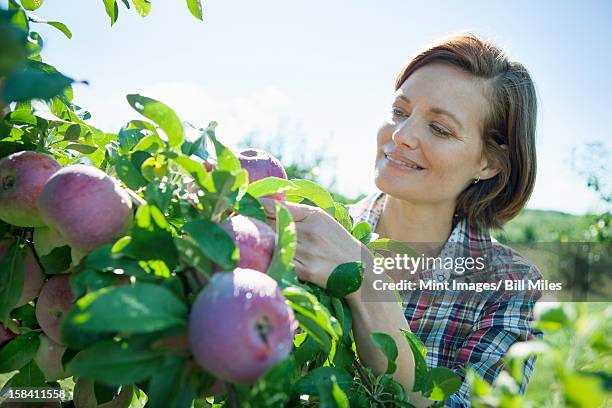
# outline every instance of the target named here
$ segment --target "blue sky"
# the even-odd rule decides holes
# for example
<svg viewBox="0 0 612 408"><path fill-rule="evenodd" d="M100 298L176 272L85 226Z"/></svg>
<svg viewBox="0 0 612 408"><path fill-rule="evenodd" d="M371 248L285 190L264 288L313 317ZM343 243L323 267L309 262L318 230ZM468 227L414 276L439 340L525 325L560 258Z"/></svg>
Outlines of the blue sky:
<svg viewBox="0 0 612 408"><path fill-rule="evenodd" d="M559 210L578 214L600 209L597 196L585 188L585 180L571 166L571 150L597 140L610 143L612 123L610 107L612 60L610 53L612 6L611 2L501 1L439 2L381 1L204 1L205 22L197 21L190 15L183 0L153 0L151 14L144 19L120 5L119 21L111 28L101 0L47 0L36 13L45 19L65 21L75 35L70 41L56 31L41 25L39 31L45 40L43 58L70 76L90 81L90 86L76 86L76 102L92 112L92 124L116 133L124 122L139 115L129 108L124 95L135 92L160 99L173 107L182 119L202 126L213 120L219 121L218 136L232 146L253 131L262 143L280 134L300 155L319 151L329 158L320 172L325 181L335 174L336 188L347 195L374 191L373 168L376 131L389 109L395 76L410 56L435 40L456 32L471 31L493 41L530 70L539 95L538 142L539 173L536 188L527 207Z"/></svg>

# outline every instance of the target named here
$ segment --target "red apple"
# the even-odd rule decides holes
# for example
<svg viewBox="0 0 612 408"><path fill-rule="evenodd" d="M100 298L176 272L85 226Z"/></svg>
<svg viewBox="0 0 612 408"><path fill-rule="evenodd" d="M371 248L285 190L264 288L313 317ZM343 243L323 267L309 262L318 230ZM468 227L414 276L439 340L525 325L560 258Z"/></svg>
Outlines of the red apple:
<svg viewBox="0 0 612 408"><path fill-rule="evenodd" d="M35 314L38 322L44 333L52 340L56 343L62 345L61 336L61 327L64 316L72 306L74 299L69 282L69 274L53 275L43 286L36 304Z"/></svg>
<svg viewBox="0 0 612 408"><path fill-rule="evenodd" d="M32 151L21 151L10 155L0 160L0 219L12 225L23 227L35 227L45 225L39 213L39 198L45 184L52 175L62 167L52 156Z"/></svg>
<svg viewBox="0 0 612 408"><path fill-rule="evenodd" d="M249 178L249 182L251 182L268 177L275 177L285 179L287 179L287 174L281 162L276 158L270 154L262 150L254 148L248 148L238 151L236 155L240 162L242 167L248 172ZM284 193L277 193L265 197L283 201L285 197Z"/></svg>
<svg viewBox="0 0 612 408"><path fill-rule="evenodd" d="M25 250L24 265L24 282L20 297L15 306L16 307L22 306L35 298L39 293L43 284L45 277L44 273L36 258L32 249L28 245ZM6 255L9 248L13 245L16 240L15 238L7 238L0 240L0 258Z"/></svg>
<svg viewBox="0 0 612 408"><path fill-rule="evenodd" d="M49 338L44 334L39 335L40 344L34 359L34 360L44 375L45 381L50 382L65 378L69 376L65 371L62 364L62 357L67 347L58 344Z"/></svg>
<svg viewBox="0 0 612 408"><path fill-rule="evenodd" d="M292 310L287 304L275 280L265 274L254 270L238 268L230 272L218 272L213 275L210 282L199 294L193 305L189 321L188 332L190 348L198 364L217 378L231 383L244 384L252 384L269 369L290 354L293 344L292 337L297 324Z"/></svg>
<svg viewBox="0 0 612 408"><path fill-rule="evenodd" d="M64 167L50 178L44 188L40 198L40 213L46 224L59 232L69 246L81 252L88 252L100 246L111 242L117 237L127 232L132 220L132 202L126 191L122 189L115 180L97 168L80 164Z"/></svg>
<svg viewBox="0 0 612 408"><path fill-rule="evenodd" d="M15 333L1 323L0 324L0 348L2 348L2 346L10 341L19 335L18 333Z"/></svg>
<svg viewBox="0 0 612 408"><path fill-rule="evenodd" d="M227 231L234 241L239 250L239 258L238 267L252 269L266 273L271 262L275 247L275 231L267 224L259 220L241 215L237 215L222 222L221 226Z"/></svg>

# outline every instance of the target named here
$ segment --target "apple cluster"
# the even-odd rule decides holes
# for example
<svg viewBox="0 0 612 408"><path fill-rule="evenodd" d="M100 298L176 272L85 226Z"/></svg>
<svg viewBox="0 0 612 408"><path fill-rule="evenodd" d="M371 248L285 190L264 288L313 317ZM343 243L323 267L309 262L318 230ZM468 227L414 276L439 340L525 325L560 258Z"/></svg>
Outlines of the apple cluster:
<svg viewBox="0 0 612 408"><path fill-rule="evenodd" d="M28 245L24 248L24 284L16 308L37 298L35 305L36 318L43 332L35 360L48 382L68 377L61 362L66 346L62 343L61 329L64 316L71 308L75 301L70 285L70 273L46 275L38 260L58 248L69 245L74 265L95 248L108 243L129 232L133 216L132 201L127 191L112 177L95 167L79 164L63 167L50 155L32 151L22 151L0 159L0 220L17 227L33 228L33 248ZM217 382L207 392L208 396L225 392L224 383L253 384L270 368L290 354L293 346L293 335L298 325L276 281L267 274L276 247L276 233L266 222L242 215L234 215L220 223L238 248L239 258L236 268L229 271L217 269L193 303L188 326L188 346L198 364L217 378ZM265 151L250 148L239 151L236 155L252 182L270 176L287 179L287 174L280 161ZM75 393L75 406L86 406L76 401L91 398L92 383L80 378ZM0 237L0 258L6 255L17 239ZM18 335L0 324L0 347ZM284 200L284 193L267 196L277 200ZM204 162L207 171L213 170L212 164Z"/></svg>

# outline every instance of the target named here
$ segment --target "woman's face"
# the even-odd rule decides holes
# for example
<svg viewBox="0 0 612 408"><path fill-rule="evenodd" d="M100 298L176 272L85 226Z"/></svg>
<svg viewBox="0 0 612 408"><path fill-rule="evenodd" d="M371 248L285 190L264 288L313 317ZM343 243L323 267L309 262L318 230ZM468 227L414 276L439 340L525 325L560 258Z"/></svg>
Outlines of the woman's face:
<svg viewBox="0 0 612 408"><path fill-rule="evenodd" d="M496 173L494 169L487 168L487 160L482 157L481 125L487 111L488 102L484 94L485 85L483 81L451 65L435 63L421 67L408 77L397 92L387 119L379 129L377 137L377 154L375 168L375 183L380 190L396 198L415 203L454 206L457 196L477 178L485 179L491 177Z"/></svg>

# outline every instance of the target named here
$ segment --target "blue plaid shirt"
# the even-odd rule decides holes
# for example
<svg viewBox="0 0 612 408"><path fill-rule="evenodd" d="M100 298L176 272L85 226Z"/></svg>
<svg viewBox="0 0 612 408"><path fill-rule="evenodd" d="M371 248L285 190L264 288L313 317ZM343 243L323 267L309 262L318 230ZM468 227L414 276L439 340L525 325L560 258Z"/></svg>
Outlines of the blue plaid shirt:
<svg viewBox="0 0 612 408"><path fill-rule="evenodd" d="M477 296L452 299L452 294L445 293L443 300L430 292L412 291L400 292L404 314L411 329L423 342L427 349L426 362L429 367L446 367L452 369L465 380L465 367L470 366L489 383L493 383L504 366L503 357L513 343L529 340L536 336L540 337L543 333L533 328L533 307L540 293L508 292L493 297ZM493 241L487 232L476 229L464 219L456 222L451 234L440 255L453 251L464 250L474 257L486 253L489 261L487 268L489 278L507 280L539 280L541 276L537 268L511 248ZM349 207L349 212L356 222L367 221L374 231L384 205L385 197L383 192L368 197ZM467 384L463 381L460 389L446 401L445 407L470 407L470 396ZM519 392L524 393L533 369L535 356L526 360L523 366L523 379ZM439 271L425 271L421 278L441 281L449 277ZM468 275L466 281L471 281Z"/></svg>

